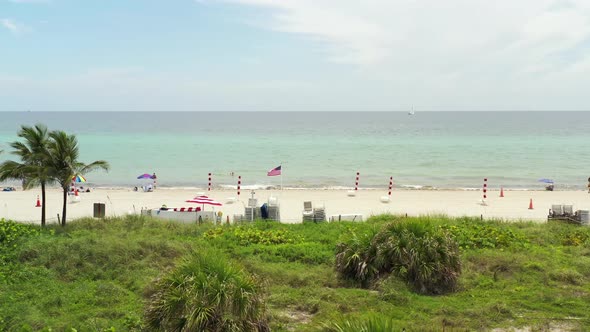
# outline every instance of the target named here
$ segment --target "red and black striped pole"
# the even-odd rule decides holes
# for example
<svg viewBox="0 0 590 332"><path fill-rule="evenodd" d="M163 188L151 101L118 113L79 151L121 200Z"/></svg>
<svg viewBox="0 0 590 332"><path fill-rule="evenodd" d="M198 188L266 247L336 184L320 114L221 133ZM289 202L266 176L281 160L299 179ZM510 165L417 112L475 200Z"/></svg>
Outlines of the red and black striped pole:
<svg viewBox="0 0 590 332"><path fill-rule="evenodd" d="M485 205L485 201L487 198L487 178L484 178L483 189L483 202Z"/></svg>
<svg viewBox="0 0 590 332"><path fill-rule="evenodd" d="M355 189L356 192L358 190L359 180L360 172L357 171L356 174Z"/></svg>
<svg viewBox="0 0 590 332"><path fill-rule="evenodd" d="M390 198L392 191L393 179L394 178L390 177L389 188L388 195Z"/></svg>
<svg viewBox="0 0 590 332"><path fill-rule="evenodd" d="M238 200L239 200L240 193L241 183L241 176L238 176L237 188L237 192Z"/></svg>
<svg viewBox="0 0 590 332"><path fill-rule="evenodd" d="M211 179L212 174L210 173L208 173L208 191L211 191L211 185L212 183L211 184L212 177Z"/></svg>

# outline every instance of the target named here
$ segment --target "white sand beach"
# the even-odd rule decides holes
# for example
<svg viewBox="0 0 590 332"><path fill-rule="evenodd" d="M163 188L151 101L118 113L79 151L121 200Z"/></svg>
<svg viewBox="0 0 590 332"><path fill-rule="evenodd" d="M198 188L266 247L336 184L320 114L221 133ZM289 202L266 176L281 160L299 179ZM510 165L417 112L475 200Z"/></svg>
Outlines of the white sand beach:
<svg viewBox="0 0 590 332"><path fill-rule="evenodd" d="M324 190L302 189L300 190L255 190L255 196L258 200L258 206L267 201L269 197L277 197L280 205L281 223L298 223L302 221L303 201L312 201L315 206L324 205L327 216L343 214L361 214L364 220L370 216L387 213L396 214L406 214L410 216L440 214L451 216L482 216L487 219L496 218L508 220L531 220L541 222L546 221L549 208L554 204L572 204L575 210L590 210L590 195L585 191L542 191L504 190L505 197L499 197L499 191L488 191L487 206L481 205L482 191L446 190L399 190L393 192L389 203L382 203L379 199L387 193L379 190L359 190L355 197L349 197L346 190ZM81 217L91 217L93 213L93 203L106 203L106 216L121 216L127 214L139 214L142 208L158 208L164 204L169 208L198 206L184 201L203 193L214 199L224 203L222 207L215 207L215 211L221 211L225 222L226 217L244 213L244 208L251 196L251 191L242 191L240 200L230 204L226 203L229 197L236 197L236 191L225 190L203 191L192 189L175 189L159 188L153 192L137 192L125 189L104 189L98 188L89 193L80 193L80 203L68 203L67 216L69 221ZM40 190L19 191L10 192L0 192L0 217L22 222L40 223L41 209L34 206ZM58 188L52 188L47 191L47 219L50 224L56 222L62 208L62 193ZM533 210L529 209L530 198L533 200ZM205 206L205 210L212 210L211 206Z"/></svg>

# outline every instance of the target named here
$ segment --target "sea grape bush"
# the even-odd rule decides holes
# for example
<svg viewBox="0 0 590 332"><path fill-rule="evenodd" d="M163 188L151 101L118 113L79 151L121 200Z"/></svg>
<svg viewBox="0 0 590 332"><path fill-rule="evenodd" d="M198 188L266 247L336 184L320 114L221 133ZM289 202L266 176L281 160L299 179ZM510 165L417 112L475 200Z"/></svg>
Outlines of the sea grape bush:
<svg viewBox="0 0 590 332"><path fill-rule="evenodd" d="M17 243L20 239L32 236L36 236L40 234L40 230L38 227L30 225L18 223L13 221L6 220L2 218L0 221L0 284L13 281L20 272L14 263L17 247ZM0 330L2 330L2 325L0 320Z"/></svg>
<svg viewBox="0 0 590 332"><path fill-rule="evenodd" d="M463 221L458 224L444 225L438 226L443 230L448 232L456 241L460 249L464 249L499 248L504 248L512 246L524 246L528 244L527 238L523 235L506 228L501 227L492 223L487 223L476 221Z"/></svg>
<svg viewBox="0 0 590 332"><path fill-rule="evenodd" d="M40 234L40 229L36 226L19 223L2 218L0 221L0 246L7 248L16 245L15 242L19 239L25 237L31 236L35 236Z"/></svg>
<svg viewBox="0 0 590 332"><path fill-rule="evenodd" d="M586 229L577 229L572 232L562 234L562 244L566 246L586 246L590 245L590 230Z"/></svg>
<svg viewBox="0 0 590 332"><path fill-rule="evenodd" d="M277 230L269 229L271 230L262 230L254 227L242 226L233 228L219 227L209 230L203 234L206 239L215 239L223 236L229 240L235 240L238 244L242 245L261 244L265 245L288 244L297 243L302 240L300 237L292 235L288 231L279 229Z"/></svg>
<svg viewBox="0 0 590 332"><path fill-rule="evenodd" d="M248 227L239 227L234 230L234 235L241 245L258 244L266 244L264 245L279 244L294 243L295 239L292 237L290 237L288 232L284 230L266 230L266 231Z"/></svg>

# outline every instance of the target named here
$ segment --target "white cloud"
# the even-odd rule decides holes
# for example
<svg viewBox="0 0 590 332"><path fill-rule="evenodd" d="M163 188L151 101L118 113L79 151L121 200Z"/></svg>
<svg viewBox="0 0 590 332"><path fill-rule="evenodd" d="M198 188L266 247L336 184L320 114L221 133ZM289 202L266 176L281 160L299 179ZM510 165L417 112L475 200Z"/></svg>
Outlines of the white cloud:
<svg viewBox="0 0 590 332"><path fill-rule="evenodd" d="M309 54L324 54L323 60L340 65L342 77L313 81L317 94L306 99L321 104L370 105L374 108L409 106L416 102L427 109L590 109L583 87L590 85L590 0L520 0L516 1L462 0L321 0L208 0L220 3L264 9L268 15L266 19L255 16L259 21L247 23L260 28L297 35L308 40Z"/></svg>
<svg viewBox="0 0 590 332"><path fill-rule="evenodd" d="M16 33L18 32L18 28L16 24L10 19L2 18L4 19L0 19L0 25L1 25L7 29L14 33Z"/></svg>
<svg viewBox="0 0 590 332"><path fill-rule="evenodd" d="M31 32L33 29L29 26L16 21L16 20L9 18L0 18L0 27L3 27L11 32L15 35L19 35Z"/></svg>
<svg viewBox="0 0 590 332"><path fill-rule="evenodd" d="M547 60L552 54L568 51L590 36L590 2L583 0L560 1L550 0L491 1L485 0L418 0L323 0L219 0L242 5L256 6L272 10L269 20L261 25L269 29L306 36L325 46L331 60L362 65L390 63L402 66L424 60L429 68L438 62L440 70L460 64L472 63L479 58L502 61L501 57L517 56L518 65L532 60L534 65Z"/></svg>
<svg viewBox="0 0 590 332"><path fill-rule="evenodd" d="M4 27L5 28L11 32L16 35L26 32L30 30L30 28L13 20L14 19L5 18L1 18L0 21L0 26Z"/></svg>

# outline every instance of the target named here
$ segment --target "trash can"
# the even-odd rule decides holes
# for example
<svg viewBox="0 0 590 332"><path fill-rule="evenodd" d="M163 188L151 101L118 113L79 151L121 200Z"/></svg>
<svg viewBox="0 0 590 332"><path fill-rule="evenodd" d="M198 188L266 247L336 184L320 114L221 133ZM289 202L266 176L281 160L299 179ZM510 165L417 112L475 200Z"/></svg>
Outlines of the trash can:
<svg viewBox="0 0 590 332"><path fill-rule="evenodd" d="M105 216L105 203L94 203L93 210L93 217L96 218L104 218Z"/></svg>

